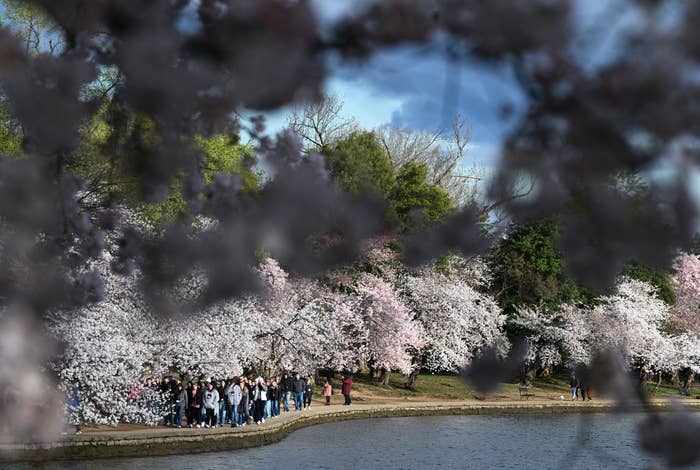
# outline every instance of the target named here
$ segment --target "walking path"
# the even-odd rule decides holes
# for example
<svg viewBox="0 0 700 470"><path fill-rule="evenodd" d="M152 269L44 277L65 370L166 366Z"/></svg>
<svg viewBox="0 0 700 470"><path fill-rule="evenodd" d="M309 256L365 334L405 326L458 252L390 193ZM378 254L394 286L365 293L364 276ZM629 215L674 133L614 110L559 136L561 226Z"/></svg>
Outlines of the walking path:
<svg viewBox="0 0 700 470"><path fill-rule="evenodd" d="M522 414L603 412L614 409L614 403L606 400L581 402L542 400L528 400L491 402L471 400L467 401L406 401L382 404L333 405L329 406L315 405L301 413L292 411L268 420L264 424L233 428L227 426L215 429L196 429L123 425L117 428L102 427L84 430L82 435L69 437L60 441L38 444L0 444L0 461L43 461L57 459L80 459L181 454L230 450L267 444L281 440L293 430L314 424L352 419L387 417L433 415L488 414ZM670 407L667 402L657 401L652 404L660 410ZM700 411L700 402L685 401L685 405Z"/></svg>

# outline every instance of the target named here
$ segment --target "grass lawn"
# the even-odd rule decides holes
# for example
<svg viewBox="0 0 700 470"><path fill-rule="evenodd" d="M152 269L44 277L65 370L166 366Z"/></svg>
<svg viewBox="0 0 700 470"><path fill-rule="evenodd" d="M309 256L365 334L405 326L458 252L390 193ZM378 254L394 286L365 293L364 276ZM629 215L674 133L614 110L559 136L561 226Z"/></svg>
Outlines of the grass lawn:
<svg viewBox="0 0 700 470"><path fill-rule="evenodd" d="M421 374L418 379L415 391L404 388L405 376L394 372L390 379L390 387L385 387L370 379L368 375L358 374L353 377L353 401L370 401L375 402L405 400L419 401L440 400L468 400L472 399L493 401L514 400L520 400L519 383L503 383L498 390L485 396L480 396L473 387L455 375L427 374ZM562 395L566 399L570 399L570 390L568 384L568 375L556 375L549 378L539 378L529 387L528 392L534 395L533 399L540 399L559 400ZM680 397L677 387L667 384L662 384L657 387L655 382L650 382L647 387L650 398L659 398ZM340 381L336 378L333 383L334 389L334 402L343 398L340 394ZM700 387L696 384L692 389L688 399L700 399ZM322 385L317 384L314 388L315 399L322 400ZM596 399L596 394L594 389L592 398Z"/></svg>

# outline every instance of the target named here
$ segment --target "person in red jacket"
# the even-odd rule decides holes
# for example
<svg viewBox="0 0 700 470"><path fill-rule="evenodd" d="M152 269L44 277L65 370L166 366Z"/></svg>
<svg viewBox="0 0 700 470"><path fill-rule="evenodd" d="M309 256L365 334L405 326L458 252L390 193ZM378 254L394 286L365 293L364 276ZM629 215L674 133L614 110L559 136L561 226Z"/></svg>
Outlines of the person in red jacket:
<svg viewBox="0 0 700 470"><path fill-rule="evenodd" d="M350 405L351 403L352 378L351 376L344 375L342 379L342 394L344 395L345 401L344 405Z"/></svg>

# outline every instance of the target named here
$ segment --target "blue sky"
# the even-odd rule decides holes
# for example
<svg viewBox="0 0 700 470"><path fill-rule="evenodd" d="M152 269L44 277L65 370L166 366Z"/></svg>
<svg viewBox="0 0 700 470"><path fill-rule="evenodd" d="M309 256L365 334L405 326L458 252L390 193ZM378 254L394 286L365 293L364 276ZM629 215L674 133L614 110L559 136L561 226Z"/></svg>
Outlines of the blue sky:
<svg viewBox="0 0 700 470"><path fill-rule="evenodd" d="M474 64L456 64L446 59L440 48L436 46L427 50L410 47L389 50L381 53L365 64L344 64L332 67L332 72L325 84L325 92L340 96L344 102L343 115L357 119L362 127L370 129L390 123L417 129L434 130L441 127L448 127L456 114L461 114L469 120L473 131L471 148L466 158L489 167L494 166L499 143L513 119L505 121L501 118L501 109L506 104L522 110L524 101L511 73L505 68L489 68ZM290 110L284 109L268 116L268 130L275 132L284 127Z"/></svg>
<svg viewBox="0 0 700 470"><path fill-rule="evenodd" d="M495 168L499 144L513 118L506 122L500 117L502 106L509 105L522 110L524 101L510 70L503 68L488 68L479 64L452 63L446 57L438 39L432 46L394 48L381 52L364 64L331 63L331 73L325 84L325 92L340 96L344 102L343 115L357 119L362 127L370 129L387 124L393 124L431 131L441 127L449 127L454 116L459 113L468 119L472 127L472 142L465 163L476 162L488 168ZM359 11L361 4L371 3L369 0L312 0L322 22L328 24L345 15ZM268 116L268 129L273 134L285 126L290 109L284 109Z"/></svg>
<svg viewBox="0 0 700 470"><path fill-rule="evenodd" d="M432 131L439 127L448 127L454 115L458 113L466 117L472 126L472 143L464 163L478 162L488 170L497 166L500 143L525 106L525 100L509 68L464 62L451 63L446 57L438 39L431 46L394 48L379 53L368 62L360 65L331 63L331 74L325 84L326 92L339 95L344 101L344 116L356 118L362 127L371 129L389 123ZM575 4L575 27L591 43L582 43L580 50L572 51L582 62L594 68L615 57L620 33L634 26L640 17L625 0L578 0ZM373 0L311 0L322 23L330 25L339 18L356 13ZM290 109L285 109L268 116L268 130L273 133L285 126ZM508 120L503 120L501 111L504 105L512 107L515 111ZM598 26L602 23L612 27L601 30Z"/></svg>

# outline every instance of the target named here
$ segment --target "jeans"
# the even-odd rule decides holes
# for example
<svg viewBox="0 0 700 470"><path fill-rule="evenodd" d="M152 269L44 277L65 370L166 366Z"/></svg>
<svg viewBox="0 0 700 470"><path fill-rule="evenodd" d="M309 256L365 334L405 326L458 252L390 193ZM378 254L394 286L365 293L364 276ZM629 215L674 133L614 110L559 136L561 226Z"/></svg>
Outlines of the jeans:
<svg viewBox="0 0 700 470"><path fill-rule="evenodd" d="M280 401L278 400L272 400L272 415L275 416L279 416L280 414Z"/></svg>
<svg viewBox="0 0 700 470"><path fill-rule="evenodd" d="M289 400L291 393L290 391L286 391L288 392L284 392L284 399L283 403L284 409L287 413L289 410Z"/></svg>
<svg viewBox="0 0 700 470"><path fill-rule="evenodd" d="M227 417L227 409L228 407L225 400L219 402L218 416L219 422L220 425L224 425L226 423Z"/></svg>
<svg viewBox="0 0 700 470"><path fill-rule="evenodd" d="M303 392L296 392L294 393L295 403L295 411L302 411L303 409L303 396L304 396Z"/></svg>
<svg viewBox="0 0 700 470"><path fill-rule="evenodd" d="M241 424L246 423L250 415L249 410L249 401L247 400L242 400L239 407L239 419L241 423Z"/></svg>
<svg viewBox="0 0 700 470"><path fill-rule="evenodd" d="M268 400L264 402L266 403L265 404L263 417L266 419L270 418L272 416L271 412L272 406L272 400Z"/></svg>
<svg viewBox="0 0 700 470"><path fill-rule="evenodd" d="M182 425L183 417L185 410L185 406L183 405L177 405L176 408L174 416L174 425L176 426L180 426Z"/></svg>
<svg viewBox="0 0 700 470"><path fill-rule="evenodd" d="M351 398L350 394L344 394L344 396L345 400L344 405L350 405L351 403Z"/></svg>
<svg viewBox="0 0 700 470"><path fill-rule="evenodd" d="M576 399L577 397L577 387L573 386L575 387L571 387L572 400Z"/></svg>
<svg viewBox="0 0 700 470"><path fill-rule="evenodd" d="M229 406L229 413L231 424L232 426L236 426L240 424L239 421L238 405L234 404L230 405Z"/></svg>

